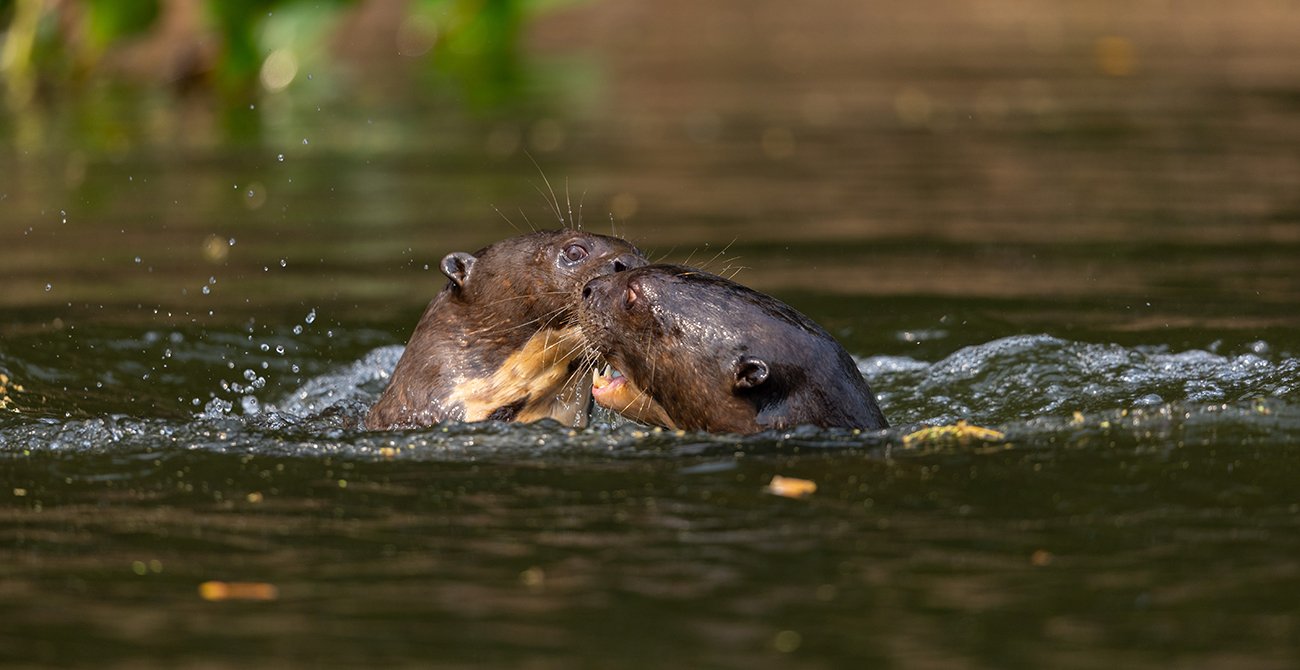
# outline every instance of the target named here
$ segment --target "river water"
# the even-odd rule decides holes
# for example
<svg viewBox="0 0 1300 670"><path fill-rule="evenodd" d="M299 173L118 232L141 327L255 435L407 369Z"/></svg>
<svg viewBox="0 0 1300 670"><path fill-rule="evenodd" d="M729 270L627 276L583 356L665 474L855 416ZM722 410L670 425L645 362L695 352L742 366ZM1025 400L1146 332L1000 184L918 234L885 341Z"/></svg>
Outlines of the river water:
<svg viewBox="0 0 1300 670"><path fill-rule="evenodd" d="M100 91L41 111L4 115L0 200L0 659L13 665L124 667L520 666L541 667L1294 667L1300 659L1300 200L1300 90L1292 76L1300 18L1282 1L1191 14L1152 4L926 3L927 10L819 1L797 12L781 3L596 3L563 10L529 27L526 86L511 109L470 112L454 93L396 91L389 82L316 78L299 93L228 108L190 94ZM377 396L424 304L443 283L437 260L534 226L557 226L563 220L629 237L654 257L703 265L778 296L825 325L855 357L897 431L879 434L803 430L743 437L651 431L601 415L591 428L485 424L372 434L347 427ZM1005 441L904 443L904 433L963 420L1004 431ZM775 496L766 486L777 475L816 482L808 498Z"/></svg>

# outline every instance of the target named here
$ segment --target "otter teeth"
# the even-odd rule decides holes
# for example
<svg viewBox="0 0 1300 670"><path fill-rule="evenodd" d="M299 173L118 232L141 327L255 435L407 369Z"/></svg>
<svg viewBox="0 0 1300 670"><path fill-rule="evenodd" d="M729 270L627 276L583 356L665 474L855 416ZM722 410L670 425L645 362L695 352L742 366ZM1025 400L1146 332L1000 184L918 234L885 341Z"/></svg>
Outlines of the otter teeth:
<svg viewBox="0 0 1300 670"><path fill-rule="evenodd" d="M609 367L607 364L603 369L597 368L592 369L591 383L593 389L602 389L610 382L609 371Z"/></svg>
<svg viewBox="0 0 1300 670"><path fill-rule="evenodd" d="M593 388L600 389L612 383L614 379L623 376L622 373L615 369L611 365L606 364L603 369L592 369L592 382Z"/></svg>

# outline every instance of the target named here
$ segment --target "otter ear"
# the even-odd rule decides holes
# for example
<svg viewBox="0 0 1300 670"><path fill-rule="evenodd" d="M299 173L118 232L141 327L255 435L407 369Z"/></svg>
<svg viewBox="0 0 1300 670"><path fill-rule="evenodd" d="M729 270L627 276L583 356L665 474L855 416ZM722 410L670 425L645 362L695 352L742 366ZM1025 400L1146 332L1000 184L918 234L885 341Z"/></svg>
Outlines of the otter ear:
<svg viewBox="0 0 1300 670"><path fill-rule="evenodd" d="M441 262L441 271L459 288L463 288L471 273L476 260L473 255L463 252L454 252L444 257Z"/></svg>
<svg viewBox="0 0 1300 670"><path fill-rule="evenodd" d="M750 356L743 356L734 363L734 372L735 376L734 387L736 391L753 388L765 382L769 374L769 369L766 361Z"/></svg>

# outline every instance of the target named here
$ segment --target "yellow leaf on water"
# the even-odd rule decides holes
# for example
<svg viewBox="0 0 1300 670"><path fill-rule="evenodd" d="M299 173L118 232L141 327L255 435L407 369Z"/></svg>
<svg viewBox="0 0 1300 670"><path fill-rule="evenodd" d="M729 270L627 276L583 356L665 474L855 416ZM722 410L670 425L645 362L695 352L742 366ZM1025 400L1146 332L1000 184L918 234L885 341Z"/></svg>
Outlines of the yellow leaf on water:
<svg viewBox="0 0 1300 670"><path fill-rule="evenodd" d="M815 492L817 488L816 483L810 480L775 475L765 489L768 493L780 496L792 498L800 498L808 496Z"/></svg>
<svg viewBox="0 0 1300 670"><path fill-rule="evenodd" d="M999 431L972 425L963 420L951 425L922 428L907 435L903 438L904 446L910 448L922 443L933 444L954 444L966 445L974 443L991 443L1005 441L1005 434Z"/></svg>
<svg viewBox="0 0 1300 670"><path fill-rule="evenodd" d="M273 584L261 582L237 582L207 581L199 585L199 595L205 600L214 602L232 600L261 601L270 601L278 599L278 588Z"/></svg>

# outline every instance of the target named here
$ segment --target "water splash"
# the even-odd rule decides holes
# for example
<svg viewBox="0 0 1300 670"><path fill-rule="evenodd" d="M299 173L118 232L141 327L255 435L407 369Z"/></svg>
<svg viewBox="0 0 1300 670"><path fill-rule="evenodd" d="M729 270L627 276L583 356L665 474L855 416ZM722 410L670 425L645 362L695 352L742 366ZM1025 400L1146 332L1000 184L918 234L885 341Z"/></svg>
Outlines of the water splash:
<svg viewBox="0 0 1300 670"><path fill-rule="evenodd" d="M1293 398L1300 387L1300 359L1284 358L1273 361L1253 352L1227 356L1203 350L1172 352L1166 347L1130 347L1072 341L1045 335L1016 335L961 349L933 364L902 357L877 357L858 360L859 368L868 378L892 421L937 424L966 419L979 422L1006 423L1047 416L1178 403L1223 403L1259 397Z"/></svg>
<svg viewBox="0 0 1300 670"><path fill-rule="evenodd" d="M897 430L886 435L804 429L746 437L657 431L597 415L590 428L576 431L548 421L535 424L452 424L414 431L368 432L358 428L368 407L376 400L404 348L384 345L287 390L269 386L252 364L256 346L239 367L246 384L235 399L189 400L190 417L128 415L135 405L87 417L74 394L38 399L32 393L11 397L7 412L0 413L0 454L24 450L150 453L177 449L304 456L336 455L359 458L476 460L484 458L629 457L663 454L724 456L736 453L796 453L806 449L861 450L865 453L907 458L900 435L918 426L966 420L1002 428L1017 447L1124 443L1162 449L1226 439L1284 442L1300 439L1300 362L1284 354L1270 358L1267 344L1236 354L1077 342L1043 335L1023 335L967 347L933 363L895 355L859 359L859 366L874 387ZM166 346L180 358L227 371L229 348L208 339L151 333L110 343L119 349ZM12 378L46 377L64 384L68 372L25 363L0 354L0 371ZM134 371L139 363L127 360L101 374L109 381Z"/></svg>

